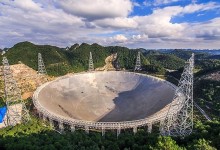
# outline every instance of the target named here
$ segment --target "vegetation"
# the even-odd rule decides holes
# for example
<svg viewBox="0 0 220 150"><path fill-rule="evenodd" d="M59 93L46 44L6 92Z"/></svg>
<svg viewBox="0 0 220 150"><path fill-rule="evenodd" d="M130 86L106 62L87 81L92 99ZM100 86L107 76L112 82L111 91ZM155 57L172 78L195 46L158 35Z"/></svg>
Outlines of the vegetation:
<svg viewBox="0 0 220 150"><path fill-rule="evenodd" d="M176 50L171 51L169 54L173 55L182 59L186 60L190 58L192 54L192 52L190 51L186 51L178 49L174 49Z"/></svg>
<svg viewBox="0 0 220 150"><path fill-rule="evenodd" d="M205 75L209 73L215 72L219 70L220 70L220 60L211 60L204 59L200 60L195 60L195 69L197 69L200 71L196 72L196 77L204 76Z"/></svg>
<svg viewBox="0 0 220 150"><path fill-rule="evenodd" d="M146 57L150 62L150 64L164 67L164 68L172 70L176 70L184 66L185 62L184 60L173 55L161 54L159 55L147 55Z"/></svg>
<svg viewBox="0 0 220 150"><path fill-rule="evenodd" d="M156 133L148 133L144 128L139 130L135 135L130 131L125 131L120 134L118 138L116 136L116 132L112 131L106 132L105 136L101 136L101 133L91 131L88 135L84 131L78 130L73 133L67 132L61 135L57 132L46 126L40 121L32 117L32 121L25 125L20 124L12 128L8 127L3 130L0 130L0 149L16 150L25 149L37 149L42 150L51 149L92 150L124 150L133 149L156 150L183 150L181 149L198 150L202 149L213 150L220 148L219 142L220 138L220 123L216 121L214 122L207 122L203 124L200 122L196 122L194 132L193 134L183 139L167 137L163 137Z"/></svg>
<svg viewBox="0 0 220 150"><path fill-rule="evenodd" d="M188 50L174 49L176 50L174 50L167 54L169 54L174 55L182 59L186 60L190 58L193 52ZM199 52L195 53L196 60L197 59L205 59L209 57L210 57L210 55L206 53L200 52Z"/></svg>
<svg viewBox="0 0 220 150"><path fill-rule="evenodd" d="M5 103L2 97L0 97L0 108L6 105L5 104Z"/></svg>
<svg viewBox="0 0 220 150"><path fill-rule="evenodd" d="M4 94L3 90L4 86L3 82L0 78L0 108L4 106L5 106L4 98Z"/></svg>
<svg viewBox="0 0 220 150"><path fill-rule="evenodd" d="M91 45L84 43L80 45L76 44L72 45L69 50L65 50L54 46L46 45L36 45L32 43L28 42L21 42L12 47L8 51L5 55L8 59L10 64L15 64L21 61L23 63L36 70L37 70L37 54L41 52L48 74L55 76L63 75L69 72L78 72L83 71L88 69L89 52L92 52L93 56L94 65L96 68L99 67L104 66L106 57L113 53L118 53L118 60L120 63L121 68L132 69L134 68L135 60L136 60L137 50L133 50L123 47L116 46L104 47L99 45L95 43ZM141 60L142 58L143 65L149 64L149 61L142 55Z"/></svg>
<svg viewBox="0 0 220 150"><path fill-rule="evenodd" d="M212 59L196 59L195 64L196 64L196 68L203 70L210 70L218 67L219 65L220 67L220 60Z"/></svg>
<svg viewBox="0 0 220 150"><path fill-rule="evenodd" d="M220 60L220 55L211 55L213 56L209 56L208 59L216 59Z"/></svg>
<svg viewBox="0 0 220 150"><path fill-rule="evenodd" d="M208 110L205 112L207 112L215 118L218 117L220 117L220 81L216 81L204 79L200 79L195 85L195 89L194 91L195 95L195 99L199 104L200 106L206 110Z"/></svg>
<svg viewBox="0 0 220 150"><path fill-rule="evenodd" d="M66 58L64 51L57 47L48 45L35 45L29 42L22 42L15 45L11 48L8 51L5 55L8 59L10 64L16 64L19 62L21 62L36 70L37 70L38 59L37 61L38 52L39 53L41 53L44 60L46 66L49 71L49 75L53 75L53 72L50 72L50 70L55 70L53 69L58 67L55 65L50 65L52 64L56 64L58 63L60 67L60 69L64 70L67 68L64 66L68 65L69 67L69 64ZM63 75L61 72L60 75ZM67 73L66 71L65 74Z"/></svg>
<svg viewBox="0 0 220 150"><path fill-rule="evenodd" d="M68 132L62 135L50 128L47 123L44 123L33 116L32 117L32 121L27 124L21 124L12 128L8 127L4 129L0 129L0 149L18 149L44 149L60 149L93 150L144 150L186 150L213 150L220 149L220 124L219 120L220 112L220 81L207 80L202 77L208 73L213 72L220 69L220 61L212 57L212 59L208 59L209 56L205 54L196 54L196 60L195 64L198 71L195 75L196 81L195 80L194 98L196 102L214 118L214 121L207 122L205 121L201 122L201 117L196 114L193 133L191 135L184 138L172 137L164 137L159 135L158 131L153 131L153 133L148 133L145 128L139 128L137 133L134 135L132 131L128 130L124 131L117 137L115 131L108 131L103 138L100 133L91 131L88 135L84 131L78 130L74 133ZM25 64L37 70L37 55L40 51L42 55L49 75L58 76L63 75L69 72L76 72L88 70L88 59L90 50L93 54L93 60L96 68L104 65L105 58L111 54L117 52L120 66L128 70L133 70L136 59L137 51L142 51L142 56L141 54L143 72L148 74L161 75L169 81L175 84L177 84L183 69L184 63L191 55L190 51L183 52L179 50L175 50L168 54L163 54L156 51L145 51L142 49L129 49L125 47L114 46L104 47L95 43L91 45L84 43L80 45L76 43L67 50L62 48L48 45L36 45L29 42L22 42L9 49L5 56L6 56L11 64L15 64L21 61ZM34 108L31 100L27 101L28 109L32 110ZM0 98L0 107L5 105L2 98ZM166 69L175 70L170 72ZM2 82L0 83L1 89L2 89Z"/></svg>
<svg viewBox="0 0 220 150"><path fill-rule="evenodd" d="M36 45L32 43L28 42L22 42L15 45L9 49L5 55L8 59L10 64L15 64L21 61L23 63L36 70L37 70L37 54L41 53L48 73L49 75L58 76L66 74L66 73L83 71L88 69L89 52L92 52L93 56L93 60L95 68L99 67L104 66L105 62L104 61L106 57L113 53L118 53L118 60L120 67L129 70L133 70L136 61L137 51L143 51L143 49L129 49L125 47L116 46L112 46L104 47L95 43L91 45L84 43L80 45L76 43L67 50L58 47L47 45ZM143 52L141 56L141 60L144 70L150 73L163 74L165 73L165 68L168 69L175 70L181 68L184 64L184 60L173 55L169 55L157 53L154 53L152 50L147 52Z"/></svg>
<svg viewBox="0 0 220 150"><path fill-rule="evenodd" d="M155 65L149 64L150 65L146 65L142 66L143 70L147 72L148 73L157 74L164 75L166 71L165 68L159 65Z"/></svg>

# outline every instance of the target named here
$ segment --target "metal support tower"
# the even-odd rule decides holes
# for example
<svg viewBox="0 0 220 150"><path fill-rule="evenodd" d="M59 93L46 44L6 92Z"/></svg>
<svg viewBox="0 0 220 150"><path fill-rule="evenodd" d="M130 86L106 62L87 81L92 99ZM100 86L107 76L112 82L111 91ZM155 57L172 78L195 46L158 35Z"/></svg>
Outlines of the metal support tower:
<svg viewBox="0 0 220 150"><path fill-rule="evenodd" d="M136 134L137 132L137 126L133 127L133 133Z"/></svg>
<svg viewBox="0 0 220 150"><path fill-rule="evenodd" d="M43 117L43 121L46 122L47 119L45 115L41 116Z"/></svg>
<svg viewBox="0 0 220 150"><path fill-rule="evenodd" d="M90 51L89 64L89 71L93 71L94 70L94 66L93 62L92 53Z"/></svg>
<svg viewBox="0 0 220 150"><path fill-rule="evenodd" d="M54 122L50 117L49 121L51 129L52 128L54 128Z"/></svg>
<svg viewBox="0 0 220 150"><path fill-rule="evenodd" d="M116 71L119 71L120 69L120 65L119 58L116 58L118 59L114 62L114 66L116 69Z"/></svg>
<svg viewBox="0 0 220 150"><path fill-rule="evenodd" d="M135 71L140 71L141 69L141 64L140 53L139 51L136 59L136 64L134 70Z"/></svg>
<svg viewBox="0 0 220 150"><path fill-rule="evenodd" d="M71 127L71 132L75 132L75 127L76 126L72 125L71 125L70 129Z"/></svg>
<svg viewBox="0 0 220 150"><path fill-rule="evenodd" d="M3 57L3 66L4 84L4 89L6 101L7 111L7 116L6 114L7 120L7 125L10 126L14 126L17 124L22 122L27 123L30 119L30 117L27 109L26 108L25 104L21 97L21 92L17 85L16 81L14 80L10 66L6 57Z"/></svg>
<svg viewBox="0 0 220 150"><path fill-rule="evenodd" d="M192 54L191 58L187 61L182 74L179 82L178 87L175 92L175 94L172 103L171 103L167 114L164 120L161 124L161 128L160 131L162 135L169 136L181 136L183 137L187 135L192 134L191 133L193 129L193 78L194 58L194 54Z"/></svg>
<svg viewBox="0 0 220 150"><path fill-rule="evenodd" d="M46 70L42 57L41 53L38 53L38 74L46 75L47 74Z"/></svg>
<svg viewBox="0 0 220 150"><path fill-rule="evenodd" d="M117 139L120 134L121 132L121 127L119 126L117 130Z"/></svg>
<svg viewBox="0 0 220 150"><path fill-rule="evenodd" d="M87 126L85 126L85 131L88 135L89 133L89 127Z"/></svg>
<svg viewBox="0 0 220 150"><path fill-rule="evenodd" d="M148 133L151 133L152 131L152 123L150 123L146 126L148 126Z"/></svg>
<svg viewBox="0 0 220 150"><path fill-rule="evenodd" d="M59 121L58 124L59 129L60 133L64 133L64 126L62 121Z"/></svg>
<svg viewBox="0 0 220 150"><path fill-rule="evenodd" d="M105 129L103 125L102 127L102 136L106 135L105 134Z"/></svg>

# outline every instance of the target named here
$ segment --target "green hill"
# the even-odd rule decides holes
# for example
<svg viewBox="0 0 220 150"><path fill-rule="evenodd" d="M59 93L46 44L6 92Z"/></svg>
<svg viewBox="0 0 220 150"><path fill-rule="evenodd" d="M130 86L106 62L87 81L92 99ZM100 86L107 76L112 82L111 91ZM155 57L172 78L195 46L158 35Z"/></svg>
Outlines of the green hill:
<svg viewBox="0 0 220 150"><path fill-rule="evenodd" d="M196 102L216 120L207 122L203 121L198 121L199 117L194 119L194 128L192 134L183 138L173 137L166 137L159 136L158 129L158 125L154 125L153 128L152 133L148 133L145 127L139 127L138 132L134 135L131 130L125 130L117 137L115 132L110 131L105 133L105 136L102 137L101 133L92 131L88 134L80 130L75 131L74 133L68 132L61 134L52 130L49 126L48 122L44 123L33 116L32 121L26 124L20 124L13 128L9 127L0 130L0 149L84 149L112 149L167 149L165 150L182 149L196 150L203 149L220 149L220 124L219 120L220 108L220 82L203 79L202 77L219 68L220 64L220 60L196 59L196 65L201 71L195 74L194 91L194 98ZM129 49L125 47L113 46L104 47L95 43L90 45L85 43L81 44L74 44L68 49L47 45L38 45L28 42L21 42L9 49L5 55L8 59L10 64L15 64L21 61L25 64L37 70L37 55L40 51L42 55L49 75L62 75L69 72L77 72L89 69L88 68L88 64L89 52L92 51L94 64L96 68L104 65L105 58L111 54L117 52L118 54L118 60L122 68L133 69L135 64L137 53L140 49ZM143 70L148 72L162 74L165 72L165 68L178 71L170 73L169 76L176 78L178 79L184 65L186 57L190 57L190 55L182 54L177 55L171 54L163 54L153 51L147 51L141 55ZM0 101L0 106L5 104ZM0 87L2 87L2 80L0 83Z"/></svg>
<svg viewBox="0 0 220 150"><path fill-rule="evenodd" d="M129 49L125 47L116 46L112 46L104 47L95 43L91 45L84 43L83 43L79 46L72 46L68 52L67 52L72 65L76 67L76 69L82 69L80 71L89 69L88 68L88 62L89 52L92 52L93 58L93 60L95 68L99 67L104 66L105 62L105 58L111 54L117 52L118 56L118 60L120 63L120 67L123 68L129 69L133 69L135 64L137 54L137 50ZM142 55L141 57L143 64L149 64L149 61Z"/></svg>
<svg viewBox="0 0 220 150"><path fill-rule="evenodd" d="M130 49L125 47L115 46L111 46L105 47L100 45L96 43L92 44L82 43L81 45L77 44L72 45L69 49L56 47L57 46L43 45L36 45L32 43L28 42L22 42L15 45L7 51L5 55L8 59L10 64L16 64L20 61L25 64L34 69L37 70L37 54L41 52L48 74L56 76L63 75L67 73L84 71L88 69L89 52L92 52L93 56L93 60L95 68L99 67L104 66L105 62L104 61L106 57L113 53L117 52L118 56L118 61L121 67L129 70L133 70L135 64L137 53L141 49ZM184 60L177 57L173 55L163 54L155 51L147 51L141 54L141 60L144 70L149 72L164 73L164 68L174 70L178 69L184 66ZM0 57L2 60L2 55Z"/></svg>
<svg viewBox="0 0 220 150"><path fill-rule="evenodd" d="M8 51L5 55L8 59L10 64L16 64L20 61L25 64L34 69L37 70L37 62L38 64L37 55L39 53L41 53L48 73L50 75L58 76L59 75L63 75L69 72L78 72L87 70L88 66L89 52L92 52L94 64L95 68L99 67L104 66L105 62L104 61L106 57L113 53L118 53L118 60L120 63L121 68L133 69L135 64L138 49L129 49L125 47L114 46L104 47L95 43L91 45L84 43L80 44L75 44L68 49L68 50L54 46L46 45L36 45L32 43L28 42L22 42L15 45L11 48ZM149 64L149 61L142 55L141 57L143 65ZM2 60L2 55L0 57Z"/></svg>
<svg viewBox="0 0 220 150"><path fill-rule="evenodd" d="M193 52L193 51L186 50L182 50L176 49L167 54L170 54L178 57L182 59L186 60L190 58ZM204 59L209 57L210 55L208 53L200 52L196 52L195 55L195 59Z"/></svg>
<svg viewBox="0 0 220 150"><path fill-rule="evenodd" d="M159 51L155 50L148 50L144 52L144 54L145 56L150 55L160 55L161 53Z"/></svg>
<svg viewBox="0 0 220 150"><path fill-rule="evenodd" d="M38 53L41 53L48 71L50 75L55 75L54 71L54 64L60 64L61 67L60 74L62 74L66 73L65 70L70 67L70 66L64 51L57 47L48 45L36 45L32 43L28 42L22 42L15 45L11 48L8 51L4 56L6 56L9 61L10 64L16 64L20 61L25 64L34 69L37 70L38 58L37 60ZM1 58L2 60L2 55Z"/></svg>
<svg viewBox="0 0 220 150"><path fill-rule="evenodd" d="M170 54L176 56L182 59L186 60L190 58L192 54L192 52L190 51L176 49L172 51L168 54Z"/></svg>
<svg viewBox="0 0 220 150"><path fill-rule="evenodd" d="M154 55L150 54L151 55L146 55L146 57L150 62L152 64L158 65L162 66L167 69L176 70L183 67L185 63L186 62L182 59L177 57L177 56L165 54L158 54Z"/></svg>
<svg viewBox="0 0 220 150"><path fill-rule="evenodd" d="M199 79L194 85L195 100L208 114L214 118L218 118L220 114L220 81L211 80L207 79Z"/></svg>

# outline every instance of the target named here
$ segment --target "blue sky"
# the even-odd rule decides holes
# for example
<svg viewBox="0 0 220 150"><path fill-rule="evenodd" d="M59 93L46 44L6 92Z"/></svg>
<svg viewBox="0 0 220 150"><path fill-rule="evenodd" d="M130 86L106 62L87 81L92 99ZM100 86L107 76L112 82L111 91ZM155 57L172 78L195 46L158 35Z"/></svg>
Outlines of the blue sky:
<svg viewBox="0 0 220 150"><path fill-rule="evenodd" d="M10 47L19 42L24 41L30 41L36 44L49 44L64 47L72 45L75 43L97 43L103 45L118 45L133 48L137 48L142 47L147 49L170 48L220 49L220 4L219 0L131 0L59 0L0 0L0 48Z"/></svg>
<svg viewBox="0 0 220 150"><path fill-rule="evenodd" d="M193 2L190 0L181 0L163 4L164 3L158 4L154 4L155 1L151 0L147 1L151 4L147 5L145 5L146 1L144 0L135 0L137 1L132 1L134 2L140 5L141 6L136 6L133 8L133 12L129 15L132 16L140 15L138 16L150 15L153 11L155 9L167 7L172 6L181 6L183 7L191 4ZM207 21L209 20L220 16L220 10L212 9L214 10L202 11L197 12L189 14L188 14L181 16L174 17L171 21L173 23L192 22L198 22ZM197 5L198 4L202 4L212 2L216 2L216 3L220 2L219 0L211 0L213 1L205 0L201 0L199 1L195 1Z"/></svg>

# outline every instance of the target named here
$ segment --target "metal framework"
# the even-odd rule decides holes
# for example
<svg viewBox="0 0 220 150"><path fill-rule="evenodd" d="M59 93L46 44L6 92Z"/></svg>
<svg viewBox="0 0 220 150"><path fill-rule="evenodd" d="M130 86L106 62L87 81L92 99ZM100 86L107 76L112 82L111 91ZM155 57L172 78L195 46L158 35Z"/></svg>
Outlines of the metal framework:
<svg viewBox="0 0 220 150"><path fill-rule="evenodd" d="M146 126L147 126L149 132L153 131L152 130L152 125L156 123L160 123L166 116L168 109L166 109L163 111L157 114L148 117L143 119L135 120L131 121L113 122L97 122L93 121L79 120L67 117L61 116L60 116L49 111L48 110L48 109L41 105L39 101L38 100L38 95L41 90L49 84L54 81L50 81L39 87L35 92L33 96L33 102L38 111L40 117L50 122L51 126L55 124L53 123L56 122L59 124L54 128L58 128L57 132L61 133L66 130L66 127L69 126L71 132L75 131L76 127L83 129L89 134L89 130L100 130L103 136L105 135L106 130L116 130L117 136L121 133L121 130L126 129L133 129L133 132L136 133L139 127ZM144 76L148 76L152 78L158 82L164 82L170 86L175 90L177 87L171 83L159 78L147 75L142 75ZM59 125L60 124L65 124L65 126ZM129 73L133 74L137 73L131 72ZM77 73L80 74L84 74L82 73ZM59 80L59 78L55 80Z"/></svg>
<svg viewBox="0 0 220 150"><path fill-rule="evenodd" d="M40 116L45 120L49 121L51 126L55 128L55 125L58 129L58 133L64 133L68 125L69 129L73 133L77 127L82 128L89 134L89 130L101 130L102 135L105 135L106 130L116 130L117 136L120 134L122 129L132 128L135 135L136 131L137 133L138 128L143 126L147 126L148 132L152 132L152 125L159 122L160 124L160 131L162 135L179 136L184 136L189 134L192 132L193 124L193 78L194 58L194 54L192 54L192 57L187 61L179 83L178 87L169 82L159 78L150 76L159 82L162 81L171 86L175 90L175 94L172 103L165 109L161 112L143 119L130 121L116 122L99 122L80 120L75 119L57 115L50 112L39 103L38 98L38 94L43 88L49 84L55 81L48 82L40 87L36 90L33 96L33 102L38 111ZM136 70L140 64L140 51L137 57L137 65L138 63ZM57 125L54 124L57 123Z"/></svg>
<svg viewBox="0 0 220 150"><path fill-rule="evenodd" d="M6 120L6 124L9 126L14 126L19 123L22 122L26 123L27 122L30 120L30 117L27 109L26 108L25 104L21 97L21 92L17 85L16 81L14 80L10 66L6 57L3 57L3 62L2 60L3 66L4 84L4 89L6 101L7 111Z"/></svg>
<svg viewBox="0 0 220 150"><path fill-rule="evenodd" d="M118 71L120 70L120 62L118 56L114 63L114 66L117 72Z"/></svg>
<svg viewBox="0 0 220 150"><path fill-rule="evenodd" d="M42 57L41 53L38 53L38 74L46 75L47 73L44 63Z"/></svg>
<svg viewBox="0 0 220 150"><path fill-rule="evenodd" d="M140 53L139 51L136 59L136 64L134 70L135 71L140 71L141 69L141 64Z"/></svg>
<svg viewBox="0 0 220 150"><path fill-rule="evenodd" d="M89 71L93 71L94 70L94 66L93 62L92 53L90 51L89 64Z"/></svg>
<svg viewBox="0 0 220 150"><path fill-rule="evenodd" d="M200 112L208 121L212 121L212 120L205 112L199 105L194 102L194 105Z"/></svg>
<svg viewBox="0 0 220 150"><path fill-rule="evenodd" d="M193 78L194 58L194 54L192 54L191 58L187 61L185 66L179 82L178 87L175 92L175 94L172 102L170 105L169 110L163 122L162 122L160 131L162 135L169 136L185 136L191 134L191 133L193 129Z"/></svg>

